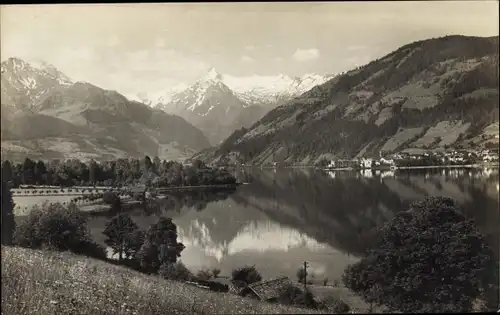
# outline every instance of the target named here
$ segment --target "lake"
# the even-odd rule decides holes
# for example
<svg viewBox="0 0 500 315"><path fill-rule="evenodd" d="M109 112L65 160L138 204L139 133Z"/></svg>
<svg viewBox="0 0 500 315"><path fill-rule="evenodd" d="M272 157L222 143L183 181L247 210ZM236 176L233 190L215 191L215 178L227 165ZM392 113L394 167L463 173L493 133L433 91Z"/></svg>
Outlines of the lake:
<svg viewBox="0 0 500 315"><path fill-rule="evenodd" d="M373 229L379 224L385 223L399 211L405 210L410 202L429 196L450 196L460 204L465 215L475 219L479 227L488 237L488 241L498 257L500 228L498 188L499 174L497 169L400 170L393 172L327 172L303 169L285 169L281 170L237 170L239 178L251 179L249 184L238 187L236 192L213 194L206 192L173 195L161 201L155 213L146 213L141 209L132 211L133 220L143 229L156 222L160 215L171 216L177 225L180 239L186 247L180 260L191 270L216 267L222 270L221 275L230 275L232 269L246 265L255 265L265 278L285 275L295 279L297 270L307 261L314 278L319 282L326 278L331 282L340 281L343 270L350 264L358 260L364 249L369 246ZM99 215L90 219L89 223L95 240L102 243L104 239L102 234L107 218Z"/></svg>

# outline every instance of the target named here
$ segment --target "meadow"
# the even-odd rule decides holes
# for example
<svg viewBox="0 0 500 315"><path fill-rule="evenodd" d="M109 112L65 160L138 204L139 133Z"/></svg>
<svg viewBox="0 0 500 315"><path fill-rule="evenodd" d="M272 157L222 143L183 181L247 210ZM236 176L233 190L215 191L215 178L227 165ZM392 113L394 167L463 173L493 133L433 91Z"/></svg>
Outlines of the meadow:
<svg viewBox="0 0 500 315"><path fill-rule="evenodd" d="M204 290L184 283L162 279L156 276L150 276L108 263L66 252L50 252L20 248L2 246L1 252L2 266L2 314L34 314L38 315L61 314L87 315L108 314L136 314L147 315L152 314L275 314L314 314L322 311L295 308L248 299L234 295Z"/></svg>

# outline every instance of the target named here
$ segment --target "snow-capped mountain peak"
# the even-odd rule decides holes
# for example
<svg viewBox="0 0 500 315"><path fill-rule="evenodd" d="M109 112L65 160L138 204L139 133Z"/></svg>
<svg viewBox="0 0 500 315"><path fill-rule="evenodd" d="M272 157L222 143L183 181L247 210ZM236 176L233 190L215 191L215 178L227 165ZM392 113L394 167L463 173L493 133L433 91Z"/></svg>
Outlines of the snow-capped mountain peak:
<svg viewBox="0 0 500 315"><path fill-rule="evenodd" d="M213 68L210 68L208 72L199 80L202 81L209 81L216 82L222 80L223 76Z"/></svg>
<svg viewBox="0 0 500 315"><path fill-rule="evenodd" d="M211 68L190 86L183 85L183 89L176 89L175 93L171 92L167 89L161 92L151 93L139 93L135 95L130 95L130 99L139 100L151 106L155 106L159 105L167 109L164 105L170 102L178 103L179 98L185 98L185 93L196 94L196 99L201 103L204 94L213 92L213 88L224 90L235 95L248 106L256 104L273 104L279 101L285 101L302 94L306 92L315 86L324 83L333 77L333 75L327 75L325 76L314 73L309 73L299 77L292 77L284 74L268 75L256 75L240 77L220 73L215 68ZM198 105L190 103L189 108L192 110Z"/></svg>
<svg viewBox="0 0 500 315"><path fill-rule="evenodd" d="M2 87L2 103L16 107L18 106L29 109L34 107L47 93L60 86L67 85L71 85L72 81L64 74L48 63L42 62L27 62L19 58L11 57L1 63ZM21 95L21 97L12 97L12 95Z"/></svg>

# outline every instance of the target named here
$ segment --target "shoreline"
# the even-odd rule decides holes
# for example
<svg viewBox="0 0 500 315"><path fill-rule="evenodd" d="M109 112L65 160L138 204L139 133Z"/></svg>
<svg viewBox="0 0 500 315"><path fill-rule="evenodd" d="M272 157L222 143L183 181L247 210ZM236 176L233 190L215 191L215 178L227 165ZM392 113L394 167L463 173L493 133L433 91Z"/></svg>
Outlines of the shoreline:
<svg viewBox="0 0 500 315"><path fill-rule="evenodd" d="M417 166L404 166L392 168L364 168L360 169L350 168L324 168L326 169L318 168L326 171L362 171L364 170L383 171L410 170L413 169L436 169L445 168L456 169L471 169L494 168L499 168L500 165L496 164L495 165L473 164L467 165L439 165Z"/></svg>
<svg viewBox="0 0 500 315"><path fill-rule="evenodd" d="M11 189L13 193L13 197L26 197L49 196L82 196L95 194L101 192L68 192L68 190L72 190L79 189L79 186L74 186L69 188L65 188L66 191L61 192L59 191L55 193L54 192L46 193L42 193L38 192L34 194L29 192L37 190L43 190L43 188L38 188L37 186L33 186L34 188L15 188ZM248 184L246 183L234 183L236 184L216 185L209 185L187 186L178 186L155 188L151 188L151 191L156 192L181 191L190 190L200 190L219 189L223 189L236 188L241 185ZM108 190L116 191L124 193L129 193L130 191L117 188L102 188L103 191Z"/></svg>
<svg viewBox="0 0 500 315"><path fill-rule="evenodd" d="M157 192L173 191L186 190L201 190L214 189L231 188L235 188L241 185L246 184L244 183L235 183L235 184L213 185L209 185L187 186L176 186L168 187L156 188L152 188L152 191Z"/></svg>

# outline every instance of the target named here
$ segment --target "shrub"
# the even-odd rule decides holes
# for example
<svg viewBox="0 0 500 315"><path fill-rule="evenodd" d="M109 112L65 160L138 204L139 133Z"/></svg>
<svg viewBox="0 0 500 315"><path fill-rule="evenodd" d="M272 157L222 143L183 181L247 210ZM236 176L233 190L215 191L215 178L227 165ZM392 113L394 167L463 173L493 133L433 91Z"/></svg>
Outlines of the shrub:
<svg viewBox="0 0 500 315"><path fill-rule="evenodd" d="M197 272L196 277L199 280L210 280L213 276L213 275L210 270L206 269L202 269Z"/></svg>
<svg viewBox="0 0 500 315"><path fill-rule="evenodd" d="M325 305L329 311L333 312L331 313L342 314L349 313L350 309L349 305L343 301L332 296L327 296L322 299L322 300Z"/></svg>
<svg viewBox="0 0 500 315"><path fill-rule="evenodd" d="M104 250L101 251L100 247L93 242L87 224L86 216L78 210L73 203L66 207L58 203L50 203L46 202L41 206L34 206L26 219L21 222L16 229L14 234L15 242L18 246L36 249L45 248L52 250L64 251L68 250L75 253L102 257Z"/></svg>
<svg viewBox="0 0 500 315"><path fill-rule="evenodd" d="M162 264L159 270L159 275L165 279L181 281L188 281L192 279L193 277L192 273L188 270L182 262L177 262L175 263L166 263Z"/></svg>
<svg viewBox="0 0 500 315"><path fill-rule="evenodd" d="M362 260L346 269L343 280L346 287L362 296L366 302L386 306L392 311L415 312L467 312L472 310L473 303L490 283L492 270L498 267L493 258L493 254L486 244L484 236L478 232L473 221L467 219L457 211L457 207L452 199L441 197L430 197L411 205L409 210L397 214L389 223L382 227L377 238L377 245Z"/></svg>
<svg viewBox="0 0 500 315"><path fill-rule="evenodd" d="M317 304L314 300L314 296L312 294L309 290L303 291L295 285L291 284L287 284L280 288L279 292L278 303L288 305L293 305L300 306L308 308L317 308Z"/></svg>
<svg viewBox="0 0 500 315"><path fill-rule="evenodd" d="M211 271L213 277L216 278L220 275L221 270L217 268L212 268Z"/></svg>
<svg viewBox="0 0 500 315"><path fill-rule="evenodd" d="M235 281L240 281L248 285L262 280L262 276L261 275L254 266L244 266L246 267L239 268L232 271L232 280Z"/></svg>

